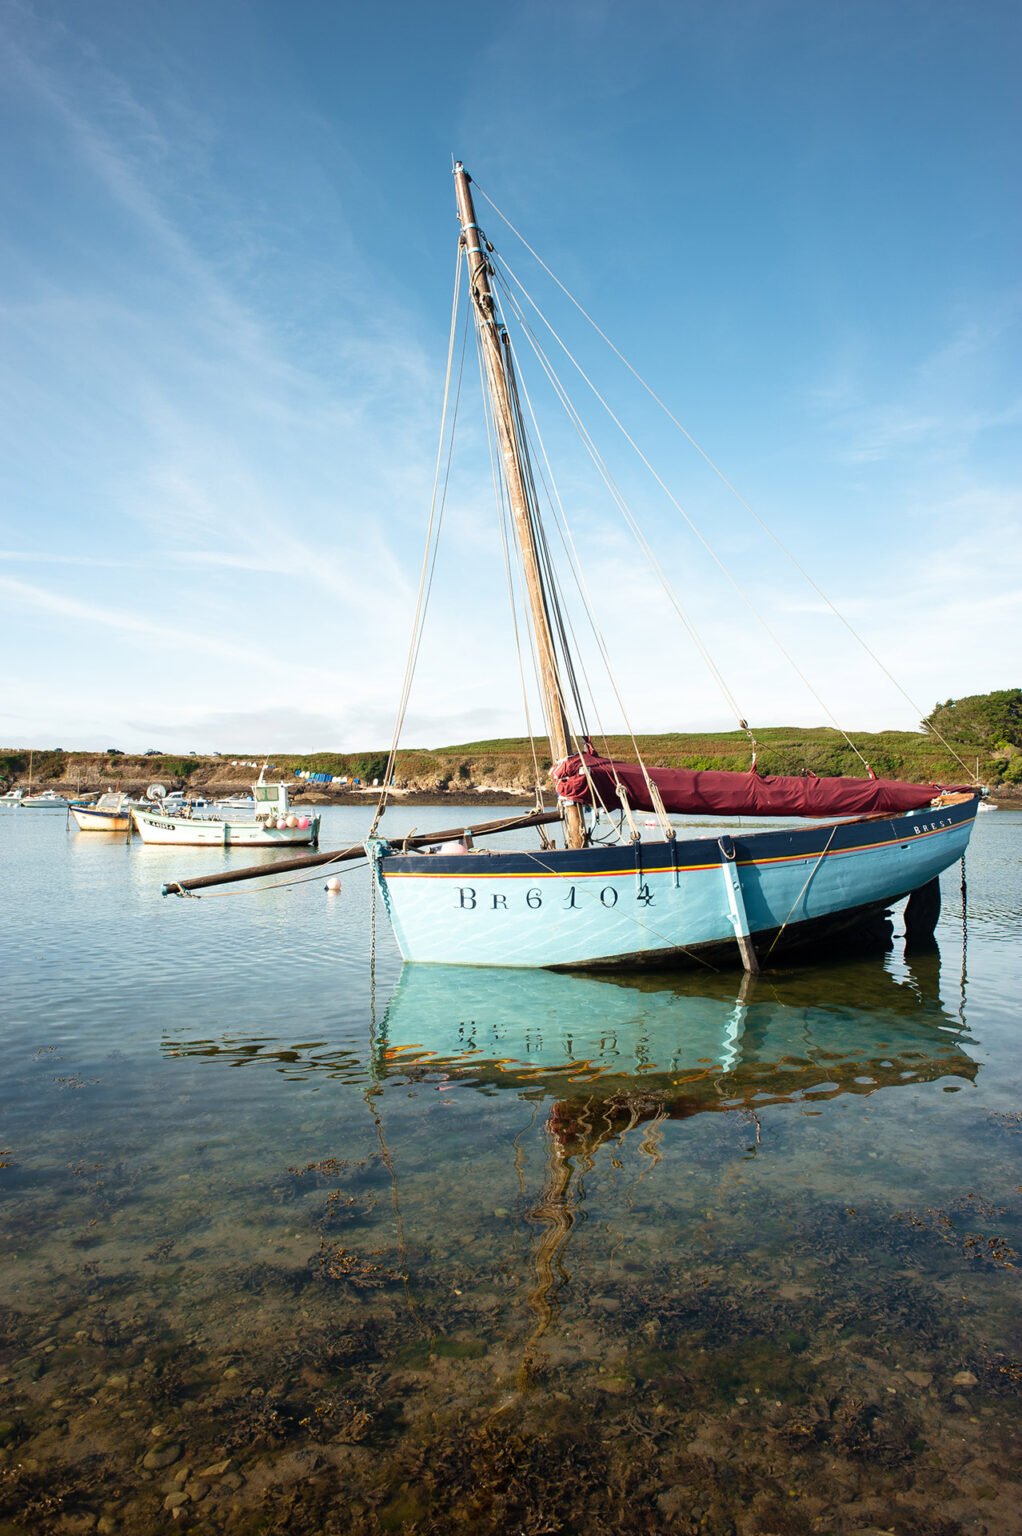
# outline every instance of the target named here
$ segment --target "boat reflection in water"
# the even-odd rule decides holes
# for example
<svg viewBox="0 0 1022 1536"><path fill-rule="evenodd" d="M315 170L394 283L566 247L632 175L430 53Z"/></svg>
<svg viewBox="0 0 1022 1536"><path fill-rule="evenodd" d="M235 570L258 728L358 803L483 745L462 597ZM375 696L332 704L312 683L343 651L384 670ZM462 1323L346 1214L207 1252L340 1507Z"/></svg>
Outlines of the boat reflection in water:
<svg viewBox="0 0 1022 1536"><path fill-rule="evenodd" d="M648 974L611 981L552 972L406 967L375 1040L375 1072L382 1078L455 1079L486 1091L513 1088L556 1101L553 1125L565 1136L579 1109L599 1100L604 1139L626 1122L656 1117L683 1118L705 1111L752 1109L809 1098L823 1099L951 1077L973 1081L979 1066L965 1048L969 1033L940 1003L938 956L923 955L902 981L874 965L745 981L737 994L733 977L718 975L660 977Z"/></svg>
<svg viewBox="0 0 1022 1536"><path fill-rule="evenodd" d="M367 1056L324 1040L296 1045L271 1036L164 1040L169 1055L215 1057L236 1066L270 1062L291 1078L327 1075L348 1083L402 1081L458 1083L490 1094L510 1089L533 1099L553 1099L563 1123L575 1107L599 1101L609 1119L687 1116L877 1091L951 1077L973 1082L979 1070L964 1021L949 1012L939 996L939 957L935 949L916 957L902 980L870 961L834 969L775 973L769 978L744 976L739 987L729 973L615 973L614 980L542 970L407 966L377 1025L371 1029Z"/></svg>
<svg viewBox="0 0 1022 1536"><path fill-rule="evenodd" d="M169 1054L214 1057L235 1067L267 1062L289 1078L325 1077L362 1087L384 1145L388 1086L396 1089L406 1127L407 1086L422 1084L530 1100L539 1110L534 1122L544 1144L543 1183L521 1214L539 1233L530 1255L525 1297L533 1322L520 1356L519 1385L535 1376L541 1342L560 1309L560 1294L568 1279L567 1246L584 1197L583 1178L607 1143L618 1148L634 1129L642 1127L639 1150L656 1160L656 1125L709 1112L737 1111L754 1119L766 1107L814 1102L951 1079L971 1083L980 1071L966 1027L940 1002L938 954L921 955L900 978L870 962L742 980L721 974L616 976L613 981L547 971L412 966L406 968L371 1038L368 1060L326 1041L289 1046L279 1039L165 1041ZM438 1141L429 1160L434 1173L445 1173L446 1142ZM433 1182L429 1199L454 1206ZM462 1178L464 1161L455 1155L449 1173ZM387 1151L387 1165L396 1180L397 1162Z"/></svg>
<svg viewBox="0 0 1022 1536"><path fill-rule="evenodd" d="M534 1322L519 1364L518 1387L528 1386L538 1367L542 1341L560 1311L559 1295L568 1278L567 1249L582 1197L582 1181L602 1145L621 1142L635 1127L644 1126L640 1150L656 1161L656 1125L708 1112L739 1111L752 1117L761 1136L757 1110L776 1105L811 1102L952 1078L972 1082L980 1066L967 1051L968 1031L944 1009L939 996L939 959L935 951L922 956L903 981L871 964L769 979L745 977L737 996L733 979L723 975L602 980L551 972L407 967L383 1019L375 1050L376 1072L382 1080L462 1082L490 1094L509 1089L546 1105L546 1173L541 1194L525 1214L539 1231L526 1298Z"/></svg>

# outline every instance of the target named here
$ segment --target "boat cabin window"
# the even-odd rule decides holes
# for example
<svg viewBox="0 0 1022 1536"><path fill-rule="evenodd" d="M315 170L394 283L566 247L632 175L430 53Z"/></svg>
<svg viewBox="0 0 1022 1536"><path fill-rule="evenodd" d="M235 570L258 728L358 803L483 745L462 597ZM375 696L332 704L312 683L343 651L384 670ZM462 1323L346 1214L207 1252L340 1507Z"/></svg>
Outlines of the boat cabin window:
<svg viewBox="0 0 1022 1536"><path fill-rule="evenodd" d="M255 797L257 801L264 802L276 802L279 797L279 787L275 785L255 785Z"/></svg>

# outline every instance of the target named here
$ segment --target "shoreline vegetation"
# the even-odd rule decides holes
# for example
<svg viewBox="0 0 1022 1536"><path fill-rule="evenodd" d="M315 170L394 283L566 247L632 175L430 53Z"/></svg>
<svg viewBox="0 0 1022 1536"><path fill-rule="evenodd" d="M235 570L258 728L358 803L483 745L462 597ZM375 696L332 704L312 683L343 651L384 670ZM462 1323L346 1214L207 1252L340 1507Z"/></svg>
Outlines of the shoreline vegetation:
<svg viewBox="0 0 1022 1536"><path fill-rule="evenodd" d="M996 802L1022 805L1022 689L939 706L927 723L940 716L938 729L970 769L967 775L941 741L927 731L859 733L856 744L877 775L914 782L958 784L977 776ZM33 750L0 748L0 787L28 787L30 770L34 789L51 788L72 796L114 788L140 794L153 782L209 799L250 789L266 756L260 753L214 755ZM432 749L409 748L399 753L392 795L403 801L475 805L531 802L536 791L532 748L527 738L510 738ZM269 754L273 771L290 780L298 768L344 780L348 783L294 781L303 801L312 804L354 804L372 798L387 769L385 750L341 753ZM862 775L862 763L837 730L772 727L756 732L758 770L765 774ZM743 731L711 734L674 733L636 737L640 752L647 763L678 768L748 771L752 760L751 744ZM965 706L1007 699L1012 707L1007 736L1000 733L1005 721L995 721L990 731ZM535 744L545 801L553 803L549 754ZM635 759L631 737L611 736L605 744L612 756ZM968 715L968 730L948 729L965 723Z"/></svg>

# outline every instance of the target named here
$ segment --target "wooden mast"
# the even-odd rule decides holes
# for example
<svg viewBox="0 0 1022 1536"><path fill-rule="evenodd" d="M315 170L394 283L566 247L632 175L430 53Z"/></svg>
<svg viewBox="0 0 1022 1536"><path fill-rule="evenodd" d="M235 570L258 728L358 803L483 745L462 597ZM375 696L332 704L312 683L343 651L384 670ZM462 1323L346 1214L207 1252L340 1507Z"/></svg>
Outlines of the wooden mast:
<svg viewBox="0 0 1022 1536"><path fill-rule="evenodd" d="M485 365L518 543L520 548L538 658L539 678L552 757L555 763L572 754L570 728L562 696L552 630L531 517L504 356L507 337L497 320L489 278L489 263L481 245L468 175L460 161L454 170L459 214L470 274L472 297L477 313ZM581 848L585 843L585 828L580 806L570 803L563 807L566 843L569 848Z"/></svg>

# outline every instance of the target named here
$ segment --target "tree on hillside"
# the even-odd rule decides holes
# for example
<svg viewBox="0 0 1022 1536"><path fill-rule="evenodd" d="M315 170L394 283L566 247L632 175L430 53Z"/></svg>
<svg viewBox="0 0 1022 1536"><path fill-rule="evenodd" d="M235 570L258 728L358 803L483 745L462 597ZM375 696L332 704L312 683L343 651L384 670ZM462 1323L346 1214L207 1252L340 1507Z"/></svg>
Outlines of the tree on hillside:
<svg viewBox="0 0 1022 1536"><path fill-rule="evenodd" d="M1012 688L948 701L937 705L921 723L924 730L937 733L946 739L973 746L994 749L1007 747L1022 748L1022 688Z"/></svg>

